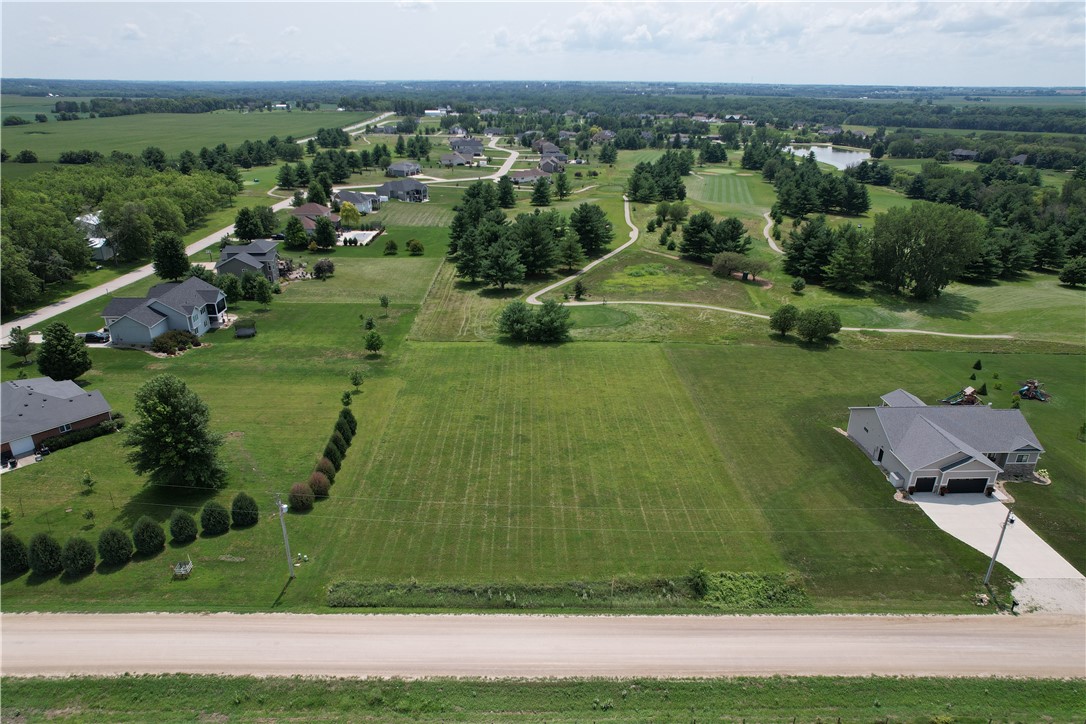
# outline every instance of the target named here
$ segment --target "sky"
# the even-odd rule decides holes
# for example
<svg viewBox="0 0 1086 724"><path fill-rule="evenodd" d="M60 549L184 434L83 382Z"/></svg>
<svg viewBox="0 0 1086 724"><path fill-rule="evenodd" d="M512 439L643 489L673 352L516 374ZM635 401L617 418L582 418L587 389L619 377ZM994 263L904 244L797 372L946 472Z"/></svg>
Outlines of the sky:
<svg viewBox="0 0 1086 724"><path fill-rule="evenodd" d="M2 1L2 76L67 79L172 80L587 80L875 85L1086 86L1086 3L1081 2L476 2L409 0L366 2L16 2Z"/></svg>

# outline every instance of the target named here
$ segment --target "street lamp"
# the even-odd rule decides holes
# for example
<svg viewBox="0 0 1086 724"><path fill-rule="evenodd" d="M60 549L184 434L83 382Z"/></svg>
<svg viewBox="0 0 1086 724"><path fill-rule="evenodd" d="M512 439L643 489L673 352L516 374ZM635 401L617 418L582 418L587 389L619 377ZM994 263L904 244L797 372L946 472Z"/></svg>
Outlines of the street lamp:
<svg viewBox="0 0 1086 724"><path fill-rule="evenodd" d="M1001 532L994 552L992 556L991 561L984 578L983 585L988 585L995 565L999 550L1008 526L1013 524L1015 520L1011 509L1008 509L1007 515L1001 527Z"/></svg>

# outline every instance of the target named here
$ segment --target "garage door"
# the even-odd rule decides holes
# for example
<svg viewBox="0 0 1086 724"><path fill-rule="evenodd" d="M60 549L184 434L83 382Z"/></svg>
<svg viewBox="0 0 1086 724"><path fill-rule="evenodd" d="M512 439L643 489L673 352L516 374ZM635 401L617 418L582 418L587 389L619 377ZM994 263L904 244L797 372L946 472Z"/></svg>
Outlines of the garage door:
<svg viewBox="0 0 1086 724"><path fill-rule="evenodd" d="M932 492L936 482L936 477L921 477L916 479L915 488L915 492Z"/></svg>
<svg viewBox="0 0 1086 724"><path fill-rule="evenodd" d="M963 479L952 479L948 481L947 493L983 493L988 483L988 478L967 478Z"/></svg>
<svg viewBox="0 0 1086 724"><path fill-rule="evenodd" d="M32 452L35 448L35 447L32 437L12 441L10 444L11 451L13 456L20 456Z"/></svg>

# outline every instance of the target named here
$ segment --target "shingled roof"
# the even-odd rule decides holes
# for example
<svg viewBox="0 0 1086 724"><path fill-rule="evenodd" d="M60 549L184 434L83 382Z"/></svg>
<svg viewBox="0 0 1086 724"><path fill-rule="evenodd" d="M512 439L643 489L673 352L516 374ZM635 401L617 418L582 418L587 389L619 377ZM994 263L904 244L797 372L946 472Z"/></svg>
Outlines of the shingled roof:
<svg viewBox="0 0 1086 724"><path fill-rule="evenodd" d="M71 381L57 381L47 376L22 380L14 380L3 383L0 398L0 410L2 414L2 432L0 442L6 443L24 438L111 411L111 407L99 391L87 392Z"/></svg>

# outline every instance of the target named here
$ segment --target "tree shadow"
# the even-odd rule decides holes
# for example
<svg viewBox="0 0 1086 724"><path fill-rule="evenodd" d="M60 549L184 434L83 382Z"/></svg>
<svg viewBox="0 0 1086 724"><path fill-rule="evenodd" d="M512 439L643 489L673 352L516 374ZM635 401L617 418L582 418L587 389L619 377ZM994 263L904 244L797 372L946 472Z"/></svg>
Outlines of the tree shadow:
<svg viewBox="0 0 1086 724"><path fill-rule="evenodd" d="M9 582L17 580L22 577L28 574L28 571L25 570L18 573L6 573L0 574L0 584L5 584Z"/></svg>
<svg viewBox="0 0 1086 724"><path fill-rule="evenodd" d="M979 307L978 301L964 295L952 292L944 292L938 297L932 300L926 301L891 294L881 291L873 291L868 295L878 306L897 313L915 313L928 318L937 319L969 320ZM846 299L857 297L838 293L834 294Z"/></svg>
<svg viewBox="0 0 1086 724"><path fill-rule="evenodd" d="M767 338L777 344L786 344L803 350L815 352L825 352L830 351L842 344L837 338L831 337L820 340L809 342L793 335L782 335L778 333L769 333Z"/></svg>
<svg viewBox="0 0 1086 724"><path fill-rule="evenodd" d="M181 542L171 537L167 542L166 546L172 550L180 550L192 545L195 541L195 539L188 541Z"/></svg>
<svg viewBox="0 0 1086 724"><path fill-rule="evenodd" d="M70 585L78 583L89 577L94 571L93 567L90 569L80 573L71 574L65 571L58 579L62 585Z"/></svg>
<svg viewBox="0 0 1086 724"><path fill-rule="evenodd" d="M149 484L129 499L121 508L114 520L120 527L130 529L144 514L160 523L166 523L175 508L180 508L190 511L199 511L208 500L214 497L217 491L203 488L189 488L154 486Z"/></svg>
<svg viewBox="0 0 1086 724"><path fill-rule="evenodd" d="M47 574L43 574L31 571L26 580L26 584L29 586L38 586L58 578L61 574L63 570L59 570Z"/></svg>
<svg viewBox="0 0 1086 724"><path fill-rule="evenodd" d="M518 297L524 292L520 287L508 287L504 289L494 288L487 288L483 289L478 292L479 296L484 298L499 299L508 299Z"/></svg>
<svg viewBox="0 0 1086 724"><path fill-rule="evenodd" d="M95 573L101 575L111 575L123 569L128 565L129 561L126 561L122 563L107 563L103 561L98 564L95 570Z"/></svg>
<svg viewBox="0 0 1086 724"><path fill-rule="evenodd" d="M133 553L131 560L134 562L141 562L153 560L162 555L165 550L165 546L161 549L148 553L144 553L137 551Z"/></svg>

